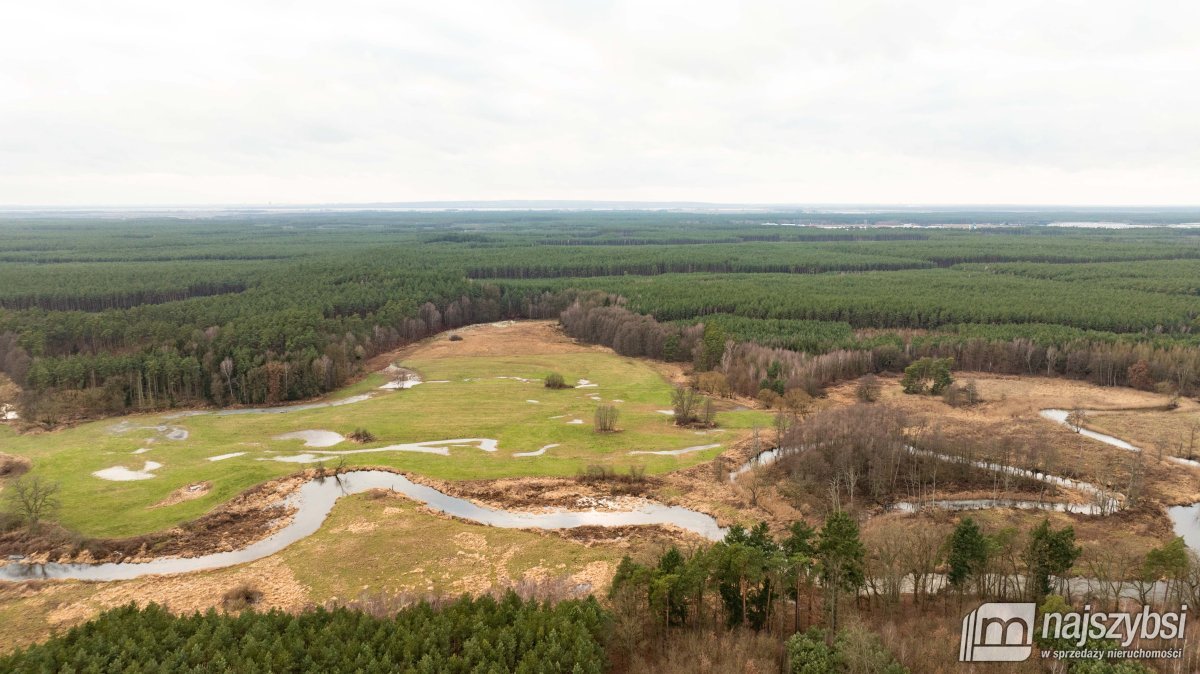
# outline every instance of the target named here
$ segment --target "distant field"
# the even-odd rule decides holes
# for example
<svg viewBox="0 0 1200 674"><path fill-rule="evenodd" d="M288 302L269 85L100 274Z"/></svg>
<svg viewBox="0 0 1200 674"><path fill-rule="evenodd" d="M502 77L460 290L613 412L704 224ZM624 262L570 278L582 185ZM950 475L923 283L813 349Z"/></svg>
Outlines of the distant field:
<svg viewBox="0 0 1200 674"><path fill-rule="evenodd" d="M454 479L574 475L593 463L625 470L637 465L654 474L710 460L753 425L770 426L770 415L759 411L726 411L717 416L722 428L703 434L674 426L671 417L659 412L670 408L670 386L650 364L599 350L528 355L423 357L420 349L401 363L419 372L427 383L400 392L377 390L389 379L376 373L330 398L335 400L366 391L378 394L366 402L279 414L137 415L89 423L61 431L17 436L2 426L3 451L31 458L34 474L62 483L62 523L90 536L126 536L157 530L196 517L253 485L313 464L275 461L307 453L367 449L395 444L471 438L496 439L499 448L492 453L470 446L449 447L449 456L401 451L344 455L348 466L390 466L437 478ZM329 447L309 448L299 440L276 440L274 436L302 430L324 430L346 435L360 427L370 431L378 439L361 445L348 441ZM594 396L620 409L619 433L600 434L593 431ZM94 471L120 466L137 472L149 461L161 464L150 479L116 482L93 476ZM164 507L150 508L181 486L209 481L213 489L203 497ZM561 373L569 382L588 379L595 387L549 391L541 380L550 371ZM680 455L632 455L628 452L674 450L713 444L722 446ZM312 458L333 467L341 457L324 455ZM555 444L541 456L514 457ZM169 433L187 431L187 439L170 439ZM242 452L241 456L214 461L208 458ZM476 343L486 338L477 330L468 339Z"/></svg>

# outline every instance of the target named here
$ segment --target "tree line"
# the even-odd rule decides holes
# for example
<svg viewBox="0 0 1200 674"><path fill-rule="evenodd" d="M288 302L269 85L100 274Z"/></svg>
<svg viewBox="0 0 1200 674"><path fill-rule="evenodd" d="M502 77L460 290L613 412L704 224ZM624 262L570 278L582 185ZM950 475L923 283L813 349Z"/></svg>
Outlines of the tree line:
<svg viewBox="0 0 1200 674"><path fill-rule="evenodd" d="M44 643L0 657L0 670L8 672L129 672L146 671L279 672L497 672L597 674L606 670L604 642L607 615L594 599L548 603L523 600L511 593L499 599L465 597L437 607L424 602L384 617L346 608L309 610L295 615L278 611L226 614L213 611L176 616L154 603L142 609L132 605L106 611L98 617Z"/></svg>

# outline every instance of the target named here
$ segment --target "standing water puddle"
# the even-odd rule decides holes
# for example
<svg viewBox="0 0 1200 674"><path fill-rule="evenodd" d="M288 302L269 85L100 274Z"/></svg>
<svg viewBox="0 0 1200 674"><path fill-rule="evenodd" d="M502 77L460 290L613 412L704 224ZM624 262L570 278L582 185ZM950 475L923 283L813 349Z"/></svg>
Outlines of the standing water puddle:
<svg viewBox="0 0 1200 674"><path fill-rule="evenodd" d="M401 475L385 471L362 470L349 472L323 481L309 480L287 502L297 507L293 521L276 533L243 549L190 558L169 558L140 563L64 564L55 563L39 564L10 563L0 567L0 581L19 581L31 579L73 579L99 581L125 580L153 574L171 574L221 568L252 561L271 555L317 531L340 497L375 489L390 489L439 512L476 523L503 528L562 529L586 526L673 525L698 534L710 540L720 540L726 533L711 516L681 507L650 503L630 511L556 511L541 513L510 512L478 505L464 499L450 496L430 487L416 484Z"/></svg>

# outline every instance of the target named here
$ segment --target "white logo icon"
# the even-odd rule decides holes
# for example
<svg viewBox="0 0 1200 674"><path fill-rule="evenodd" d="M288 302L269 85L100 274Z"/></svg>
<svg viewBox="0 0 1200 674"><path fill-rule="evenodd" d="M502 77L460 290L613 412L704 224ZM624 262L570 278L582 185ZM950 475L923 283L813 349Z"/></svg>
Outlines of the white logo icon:
<svg viewBox="0 0 1200 674"><path fill-rule="evenodd" d="M960 643L960 662L1013 662L1026 660L1032 653L1033 633L1037 605L1033 603L986 603L970 613L963 619Z"/></svg>

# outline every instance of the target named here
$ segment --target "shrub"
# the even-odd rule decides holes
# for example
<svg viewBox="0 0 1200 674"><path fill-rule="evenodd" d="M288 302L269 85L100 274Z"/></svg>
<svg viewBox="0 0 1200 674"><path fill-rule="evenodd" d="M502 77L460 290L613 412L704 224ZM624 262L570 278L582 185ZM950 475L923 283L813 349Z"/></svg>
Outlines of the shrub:
<svg viewBox="0 0 1200 674"><path fill-rule="evenodd" d="M259 603L262 599L263 593L254 586L244 583L228 591L223 595L222 604L223 609L227 612L237 612L251 607Z"/></svg>
<svg viewBox="0 0 1200 674"><path fill-rule="evenodd" d="M725 375L719 372L702 372L697 377L697 388L708 394L723 397L729 397L732 393L727 379Z"/></svg>
<svg viewBox="0 0 1200 674"><path fill-rule="evenodd" d="M715 425L715 406L710 398L706 398L697 391L688 387L677 387L672 394L672 404L675 423L679 426L695 426L710 427Z"/></svg>
<svg viewBox="0 0 1200 674"><path fill-rule="evenodd" d="M544 387L551 389L561 389L574 388L566 383L562 375L558 373L550 373L545 376L544 381Z"/></svg>
<svg viewBox="0 0 1200 674"><path fill-rule="evenodd" d="M30 467L30 461L24 458L0 453L0 478L18 477L28 471Z"/></svg>
<svg viewBox="0 0 1200 674"><path fill-rule="evenodd" d="M783 401L783 397L771 389L763 388L757 393L757 399L766 409L772 409L782 407Z"/></svg>
<svg viewBox="0 0 1200 674"><path fill-rule="evenodd" d="M449 341L455 342L464 340L462 336L458 334L453 334L449 336Z"/></svg>
<svg viewBox="0 0 1200 674"><path fill-rule="evenodd" d="M967 407L975 405L982 401L974 381L970 381L965 384L952 384L943 391L943 397L946 403L954 407Z"/></svg>
<svg viewBox="0 0 1200 674"><path fill-rule="evenodd" d="M1127 375L1128 383L1130 387L1142 390L1153 390L1155 385L1155 381L1152 375L1149 365L1146 360L1142 359L1127 367Z"/></svg>
<svg viewBox="0 0 1200 674"><path fill-rule="evenodd" d="M950 374L953 359L947 358L936 358L926 357L915 361L905 369L901 384L905 393L912 394L921 394L930 393L938 395L954 382Z"/></svg>
<svg viewBox="0 0 1200 674"><path fill-rule="evenodd" d="M631 466L627 473L618 473L613 467L593 464L587 466L585 470L576 475L576 481L581 483L588 484L607 482L622 484L639 484L646 481L645 470L643 466Z"/></svg>
<svg viewBox="0 0 1200 674"><path fill-rule="evenodd" d="M783 398L783 405L792 412L801 413L808 409L809 406L812 402L813 398L807 391L802 388L788 389Z"/></svg>
<svg viewBox="0 0 1200 674"><path fill-rule="evenodd" d="M909 670L897 662L882 644L878 636L860 624L852 624L837 633L832 645L828 645L826 632L819 628L812 628L806 632L794 634L787 642L788 670L791 674L835 674L856 672L871 672L881 674L907 674Z"/></svg>
<svg viewBox="0 0 1200 674"><path fill-rule="evenodd" d="M596 432L614 432L617 430L616 425L619 414L618 409L613 405L601 405L596 408L594 418L594 427Z"/></svg>
<svg viewBox="0 0 1200 674"><path fill-rule="evenodd" d="M881 385L877 377L872 374L868 374L861 378L856 386L855 391L856 398L861 402L868 403L877 401L881 393Z"/></svg>
<svg viewBox="0 0 1200 674"><path fill-rule="evenodd" d="M377 438L369 431L363 428L357 428L346 437L357 443L366 443L375 441Z"/></svg>

